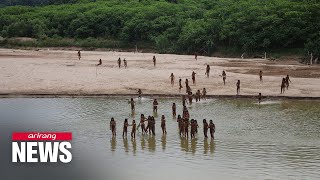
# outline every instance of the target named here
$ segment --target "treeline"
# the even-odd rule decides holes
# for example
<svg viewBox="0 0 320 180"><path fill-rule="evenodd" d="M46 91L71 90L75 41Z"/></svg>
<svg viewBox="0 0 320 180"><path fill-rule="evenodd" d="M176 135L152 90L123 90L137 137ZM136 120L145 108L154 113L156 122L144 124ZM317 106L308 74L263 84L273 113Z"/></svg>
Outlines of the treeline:
<svg viewBox="0 0 320 180"><path fill-rule="evenodd" d="M224 47L236 49L248 53L268 51L272 49L303 48L307 51L312 52L314 56L319 56L320 52L320 2L316 0L191 0L170 0L166 1L144 0L96 0L96 2L86 1L80 1L75 4L52 5L37 7L13 6L0 9L0 37L29 37L36 38L40 41L48 39L77 39L83 40L88 38L92 41L107 40L130 44L148 43L155 47L159 52L174 53L197 53L211 55L217 48Z"/></svg>

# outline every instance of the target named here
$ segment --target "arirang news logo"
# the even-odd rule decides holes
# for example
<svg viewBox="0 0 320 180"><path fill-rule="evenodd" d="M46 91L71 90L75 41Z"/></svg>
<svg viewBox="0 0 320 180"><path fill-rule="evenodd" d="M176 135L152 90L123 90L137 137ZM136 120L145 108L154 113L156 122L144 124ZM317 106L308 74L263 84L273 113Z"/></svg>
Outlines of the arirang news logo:
<svg viewBox="0 0 320 180"><path fill-rule="evenodd" d="M33 163L42 162L50 162L54 163L58 162L67 163L71 162L72 158L72 154L70 151L72 147L70 142L72 139L72 132L13 132L12 135L12 162L29 162Z"/></svg>

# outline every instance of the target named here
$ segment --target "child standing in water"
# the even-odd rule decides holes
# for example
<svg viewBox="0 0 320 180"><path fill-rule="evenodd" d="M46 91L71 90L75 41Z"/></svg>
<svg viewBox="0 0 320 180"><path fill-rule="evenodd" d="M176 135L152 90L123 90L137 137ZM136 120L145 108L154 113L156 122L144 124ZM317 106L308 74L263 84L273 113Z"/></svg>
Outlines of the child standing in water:
<svg viewBox="0 0 320 180"><path fill-rule="evenodd" d="M205 76L206 74L208 79L209 78L210 68L210 66L208 64L206 67L206 71Z"/></svg>
<svg viewBox="0 0 320 180"><path fill-rule="evenodd" d="M198 131L199 125L198 126L197 120L193 121L195 122L195 132L197 135Z"/></svg>
<svg viewBox="0 0 320 180"><path fill-rule="evenodd" d="M191 124L191 131L190 129L191 139L194 138L195 138L195 131L196 127L195 124L194 119L191 119L190 126Z"/></svg>
<svg viewBox="0 0 320 180"><path fill-rule="evenodd" d="M188 131L189 125L189 121L186 117L184 120L184 129L185 137L189 138L187 137L190 137L187 135L189 135Z"/></svg>
<svg viewBox="0 0 320 180"><path fill-rule="evenodd" d="M146 132L145 123L144 125L145 119L144 114L141 114L140 122L141 132L142 130L142 135L144 135L145 130Z"/></svg>
<svg viewBox="0 0 320 180"><path fill-rule="evenodd" d="M238 80L236 84L237 90L237 95L239 95L240 91L240 80Z"/></svg>
<svg viewBox="0 0 320 180"><path fill-rule="evenodd" d="M213 140L214 139L215 127L215 126L212 120L210 120L209 128L210 130L211 139Z"/></svg>
<svg viewBox="0 0 320 180"><path fill-rule="evenodd" d="M123 136L127 137L127 127L129 126L128 121L129 120L125 119L123 129L123 135L121 136L125 137Z"/></svg>
<svg viewBox="0 0 320 180"><path fill-rule="evenodd" d="M156 57L154 55L153 58L154 67L156 67Z"/></svg>
<svg viewBox="0 0 320 180"><path fill-rule="evenodd" d="M133 120L131 126L132 126L131 137L132 138L134 138L135 140L136 130L136 125L135 120Z"/></svg>
<svg viewBox="0 0 320 180"><path fill-rule="evenodd" d="M127 60L125 59L123 60L125 69L127 68Z"/></svg>
<svg viewBox="0 0 320 180"><path fill-rule="evenodd" d="M154 137L155 134L155 120L153 116L151 118L151 130Z"/></svg>
<svg viewBox="0 0 320 180"><path fill-rule="evenodd" d="M206 100L206 96L207 92L206 93L206 88L203 88L202 94L202 98Z"/></svg>
<svg viewBox="0 0 320 180"><path fill-rule="evenodd" d="M78 58L80 61L81 57L81 53L79 49L78 54Z"/></svg>
<svg viewBox="0 0 320 180"><path fill-rule="evenodd" d="M166 116L162 115L161 122L161 126L163 134L167 134L166 127L166 122L165 117Z"/></svg>
<svg viewBox="0 0 320 180"><path fill-rule="evenodd" d="M175 78L173 73L172 72L170 76L172 88L174 86L174 82Z"/></svg>
<svg viewBox="0 0 320 180"><path fill-rule="evenodd" d="M157 99L154 99L153 106L153 112L157 112L157 108L158 104Z"/></svg>
<svg viewBox="0 0 320 180"><path fill-rule="evenodd" d="M207 138L208 124L206 121L206 119L203 119L203 127L204 137Z"/></svg>
<svg viewBox="0 0 320 180"><path fill-rule="evenodd" d="M260 70L259 74L260 82L263 82L263 78L262 75L263 77L263 72Z"/></svg>
<svg viewBox="0 0 320 180"><path fill-rule="evenodd" d="M173 103L172 108L172 113L173 117L176 117L176 105L177 104Z"/></svg>
<svg viewBox="0 0 320 180"><path fill-rule="evenodd" d="M183 127L184 129L183 125L183 121L180 114L179 116L178 114L177 123L178 121L179 135L182 136L183 132Z"/></svg>
<svg viewBox="0 0 320 180"><path fill-rule="evenodd" d="M133 112L135 111L135 103L132 97L130 101L132 113Z"/></svg>
<svg viewBox="0 0 320 180"><path fill-rule="evenodd" d="M223 82L225 86L226 74L226 73L224 70L222 72Z"/></svg>
<svg viewBox="0 0 320 180"><path fill-rule="evenodd" d="M119 69L121 66L121 61L120 56L117 61Z"/></svg>
<svg viewBox="0 0 320 180"><path fill-rule="evenodd" d="M196 74L193 70L192 75L193 86L194 85L196 84L195 76Z"/></svg>
<svg viewBox="0 0 320 180"><path fill-rule="evenodd" d="M113 117L112 116L110 123L110 128L112 131L112 135L115 136L116 136L116 123Z"/></svg>

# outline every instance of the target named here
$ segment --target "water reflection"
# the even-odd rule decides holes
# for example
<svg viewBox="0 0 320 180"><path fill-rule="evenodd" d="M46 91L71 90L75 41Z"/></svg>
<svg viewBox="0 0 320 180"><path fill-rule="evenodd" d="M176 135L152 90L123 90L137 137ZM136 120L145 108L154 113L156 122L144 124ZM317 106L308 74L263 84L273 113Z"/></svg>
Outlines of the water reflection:
<svg viewBox="0 0 320 180"><path fill-rule="evenodd" d="M115 151L116 149L116 137L113 136L111 139L111 151Z"/></svg>
<svg viewBox="0 0 320 180"><path fill-rule="evenodd" d="M155 136L153 136L149 135L148 138L148 148L150 152L155 152L156 149L156 145Z"/></svg>
<svg viewBox="0 0 320 180"><path fill-rule="evenodd" d="M125 152L129 152L129 148L128 141L126 137L123 138L123 143Z"/></svg>
<svg viewBox="0 0 320 180"><path fill-rule="evenodd" d="M161 142L163 151L164 150L166 149L166 135L162 135Z"/></svg>
<svg viewBox="0 0 320 180"><path fill-rule="evenodd" d="M191 138L191 150L192 154L195 154L197 146L197 138L193 138L192 140Z"/></svg>
<svg viewBox="0 0 320 180"><path fill-rule="evenodd" d="M132 144L133 154L136 155L136 139L134 138L131 139Z"/></svg>
<svg viewBox="0 0 320 180"><path fill-rule="evenodd" d="M188 139L189 138L181 137L180 138L181 144L180 142L181 149L182 151L189 152L189 148Z"/></svg>
<svg viewBox="0 0 320 180"><path fill-rule="evenodd" d="M211 140L210 143L210 152L212 155L215 151L215 145L216 145L214 140Z"/></svg>
<svg viewBox="0 0 320 180"><path fill-rule="evenodd" d="M144 150L146 145L144 136L142 136L141 139L141 149Z"/></svg>

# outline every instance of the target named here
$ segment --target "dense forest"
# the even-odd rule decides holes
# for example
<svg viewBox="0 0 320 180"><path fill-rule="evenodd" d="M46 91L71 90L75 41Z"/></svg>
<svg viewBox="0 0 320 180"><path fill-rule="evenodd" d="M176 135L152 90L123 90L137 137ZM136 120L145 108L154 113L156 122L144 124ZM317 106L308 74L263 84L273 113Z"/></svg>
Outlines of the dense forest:
<svg viewBox="0 0 320 180"><path fill-rule="evenodd" d="M126 46L143 45L157 50L162 53L192 53L197 52L201 54L210 55L216 50L222 47L248 53L269 51L275 49L293 49L297 48L312 52L315 57L320 55L320 1L314 0L189 0L79 0L5 0L0 9L0 35L2 39L1 45L5 45L13 37L29 37L37 39L33 45L40 46L66 46L71 45L89 47L121 48ZM21 4L25 6L13 6Z"/></svg>

